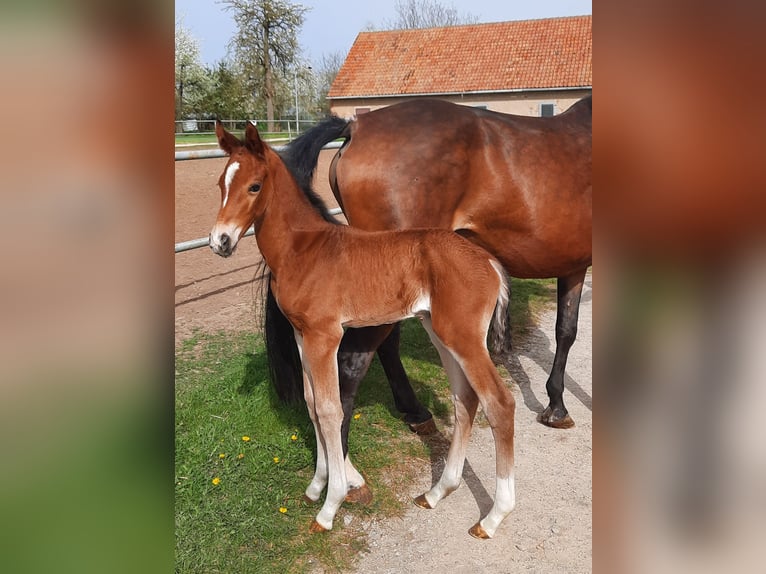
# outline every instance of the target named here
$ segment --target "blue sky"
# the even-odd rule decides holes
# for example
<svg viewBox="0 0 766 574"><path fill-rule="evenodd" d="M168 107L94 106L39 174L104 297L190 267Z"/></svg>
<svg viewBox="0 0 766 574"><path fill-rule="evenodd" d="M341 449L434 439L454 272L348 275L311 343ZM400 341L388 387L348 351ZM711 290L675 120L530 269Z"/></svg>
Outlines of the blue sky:
<svg viewBox="0 0 766 574"><path fill-rule="evenodd" d="M337 52L347 53L359 32L365 30L370 23L380 29L384 20L393 20L395 16L394 0L295 0L294 3L309 7L299 39L305 58L314 64L318 63L322 55ZM515 0L437 0L443 6L456 8L460 14L469 13L479 18L479 22L490 22L588 14L592 13L592 0L527 0L522 2ZM206 64L212 64L226 57L226 47L234 33L235 27L231 13L224 10L222 5L213 0L175 0L176 17L183 16L184 24L199 42L202 62Z"/></svg>

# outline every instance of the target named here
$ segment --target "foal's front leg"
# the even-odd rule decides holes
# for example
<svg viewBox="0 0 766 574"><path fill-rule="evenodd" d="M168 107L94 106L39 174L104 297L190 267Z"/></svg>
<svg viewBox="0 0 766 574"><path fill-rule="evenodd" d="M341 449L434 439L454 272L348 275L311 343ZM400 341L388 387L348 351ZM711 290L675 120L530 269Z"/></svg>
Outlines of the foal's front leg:
<svg viewBox="0 0 766 574"><path fill-rule="evenodd" d="M319 487L323 478L320 466L320 448L323 448L325 454L327 485L327 497L311 528L312 533L331 529L333 520L347 493L348 488L345 463L341 438L341 428L343 413L340 398L336 356L342 333L342 328L337 336L322 334L303 334L302 347L302 358L307 375L305 382L309 390L305 391L308 404L313 404L314 420L318 446L317 471L309 489ZM311 497L307 489L307 496Z"/></svg>

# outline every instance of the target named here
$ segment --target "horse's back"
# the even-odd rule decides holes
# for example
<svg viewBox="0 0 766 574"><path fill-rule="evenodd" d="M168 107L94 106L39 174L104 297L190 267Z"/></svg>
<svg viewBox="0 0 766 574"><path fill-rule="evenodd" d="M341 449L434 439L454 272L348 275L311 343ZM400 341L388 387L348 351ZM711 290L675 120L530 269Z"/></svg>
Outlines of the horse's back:
<svg viewBox="0 0 766 574"><path fill-rule="evenodd" d="M512 274L523 277L563 275L590 263L591 209L591 99L586 97L558 116L543 118L509 115L436 100L414 100L362 115L352 124L350 140L337 163L336 182L350 224L368 230L398 229L416 227L440 227L457 230L495 255Z"/></svg>

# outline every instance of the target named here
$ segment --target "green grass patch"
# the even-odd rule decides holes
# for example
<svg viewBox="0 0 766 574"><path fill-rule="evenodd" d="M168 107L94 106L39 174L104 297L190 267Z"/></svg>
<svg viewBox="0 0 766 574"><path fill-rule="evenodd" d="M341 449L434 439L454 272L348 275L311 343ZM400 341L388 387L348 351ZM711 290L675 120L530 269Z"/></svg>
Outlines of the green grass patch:
<svg viewBox="0 0 766 574"><path fill-rule="evenodd" d="M333 532L311 536L307 530L319 507L302 503L302 495L313 474L316 448L314 431L304 405L293 406L281 404L271 386L260 334L221 334L198 336L185 342L176 353L175 518L176 573L296 573L308 571L318 563L327 571L344 571L367 544L360 524L371 517L403 513L405 507L397 496L397 488L407 484L413 472L405 462L413 458L429 461L431 445L409 432L395 406L380 363L376 359L359 391L350 436L350 451L358 469L364 473L375 496L370 507L344 504L336 517ZM435 349L417 320L408 320L402 326L402 361L420 400L434 413L443 429L452 411L448 384ZM512 282L513 329L524 331L542 307L549 305L556 283L541 281ZM345 527L343 519L350 516L351 524Z"/></svg>
<svg viewBox="0 0 766 574"><path fill-rule="evenodd" d="M175 144L212 144L217 145L217 139L214 133L175 133ZM280 143L289 138L291 134L287 132L280 132L270 133L260 132L261 138L267 141L276 140ZM235 135L241 136L240 131L234 131Z"/></svg>

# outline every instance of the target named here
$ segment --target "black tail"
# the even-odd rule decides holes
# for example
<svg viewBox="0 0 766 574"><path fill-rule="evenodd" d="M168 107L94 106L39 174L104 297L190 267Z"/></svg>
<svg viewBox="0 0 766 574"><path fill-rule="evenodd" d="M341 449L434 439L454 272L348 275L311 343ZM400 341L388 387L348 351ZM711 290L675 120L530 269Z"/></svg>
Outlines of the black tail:
<svg viewBox="0 0 766 574"><path fill-rule="evenodd" d="M326 144L336 139L347 136L348 121L335 116L330 116L291 142L281 151L280 155L302 189L311 189L312 179L317 166L320 151Z"/></svg>
<svg viewBox="0 0 766 574"><path fill-rule="evenodd" d="M264 333L266 350L270 374L272 383L278 396L283 402L294 403L303 400L303 390L302 367L292 326L279 308L269 285L266 301Z"/></svg>
<svg viewBox="0 0 766 574"><path fill-rule="evenodd" d="M303 385L302 368L295 340L293 328L279 308L269 285L266 301L264 334L266 349L272 383L280 399L284 402L296 402L303 399ZM323 121L293 141L280 151L280 155L301 188L328 221L338 223L327 211L322 201L312 190L311 185L321 149L328 143L346 135L347 121L334 116Z"/></svg>

